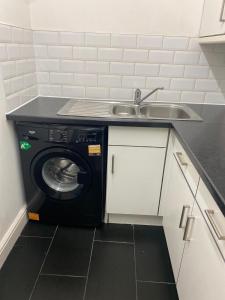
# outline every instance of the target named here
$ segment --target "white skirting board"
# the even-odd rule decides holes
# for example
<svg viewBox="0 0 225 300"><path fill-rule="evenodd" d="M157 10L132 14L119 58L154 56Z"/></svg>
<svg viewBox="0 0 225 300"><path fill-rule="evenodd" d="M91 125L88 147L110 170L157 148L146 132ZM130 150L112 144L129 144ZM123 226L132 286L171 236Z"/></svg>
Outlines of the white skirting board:
<svg viewBox="0 0 225 300"><path fill-rule="evenodd" d="M15 219L9 228L0 242L0 270L7 257L12 249L14 245L21 233L28 220L27 217L27 213L26 206L24 206L18 213Z"/></svg>
<svg viewBox="0 0 225 300"><path fill-rule="evenodd" d="M126 224L144 225L161 226L162 226L162 217L156 216L137 215L133 215L117 214L106 214L105 217L105 223L109 223Z"/></svg>

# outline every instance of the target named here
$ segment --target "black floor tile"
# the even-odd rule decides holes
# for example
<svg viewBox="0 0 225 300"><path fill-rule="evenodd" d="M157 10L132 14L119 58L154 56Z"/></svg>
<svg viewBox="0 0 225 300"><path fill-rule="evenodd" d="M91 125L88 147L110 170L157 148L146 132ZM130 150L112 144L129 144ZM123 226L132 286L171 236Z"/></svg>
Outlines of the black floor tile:
<svg viewBox="0 0 225 300"><path fill-rule="evenodd" d="M39 278L33 294L31 300L81 300L83 299L84 289L86 281L86 278L65 277L61 276L43 276L43 275L39 277Z"/></svg>
<svg viewBox="0 0 225 300"><path fill-rule="evenodd" d="M151 300L149 299L156 300L179 300L178 297L176 288L175 284L168 284L156 283L138 282L137 289L138 287L138 300Z"/></svg>
<svg viewBox="0 0 225 300"><path fill-rule="evenodd" d="M25 238L19 238L10 254L7 259L0 272L0 300L28 300L33 287L36 280L51 240L47 239Z"/></svg>
<svg viewBox="0 0 225 300"><path fill-rule="evenodd" d="M174 282L174 279L171 265L166 242L164 234L162 227L154 226L134 226L134 233L136 253L137 275L138 280L146 281L167 282Z"/></svg>
<svg viewBox="0 0 225 300"><path fill-rule="evenodd" d="M133 226L131 225L111 224L104 224L102 227L97 229L96 231L95 240L111 241L124 242L133 242Z"/></svg>
<svg viewBox="0 0 225 300"><path fill-rule="evenodd" d="M21 234L23 236L41 237L52 237L54 234L56 227L57 226L52 225L48 225L35 222L28 222Z"/></svg>
<svg viewBox="0 0 225 300"><path fill-rule="evenodd" d="M86 296L85 300L126 300L124 299L135 300L136 298L136 293L134 259L134 249L133 245L127 244L122 244L105 242L95 242L94 245L89 276L88 280Z"/></svg>
<svg viewBox="0 0 225 300"><path fill-rule="evenodd" d="M69 275L82 276L86 276L90 259L90 256L94 233L94 229L83 229L67 227L59 227L56 233L52 244L45 263L43 268L42 273L47 274Z"/></svg>

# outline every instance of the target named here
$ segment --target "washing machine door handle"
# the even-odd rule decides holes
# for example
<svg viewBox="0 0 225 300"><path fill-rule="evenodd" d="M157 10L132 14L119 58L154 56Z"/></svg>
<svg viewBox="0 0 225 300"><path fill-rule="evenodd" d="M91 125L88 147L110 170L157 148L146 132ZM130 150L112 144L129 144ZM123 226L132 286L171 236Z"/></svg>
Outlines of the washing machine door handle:
<svg viewBox="0 0 225 300"><path fill-rule="evenodd" d="M89 183L90 179L90 177L88 173L88 172L83 171L79 171L77 175L77 182L80 184L85 184Z"/></svg>

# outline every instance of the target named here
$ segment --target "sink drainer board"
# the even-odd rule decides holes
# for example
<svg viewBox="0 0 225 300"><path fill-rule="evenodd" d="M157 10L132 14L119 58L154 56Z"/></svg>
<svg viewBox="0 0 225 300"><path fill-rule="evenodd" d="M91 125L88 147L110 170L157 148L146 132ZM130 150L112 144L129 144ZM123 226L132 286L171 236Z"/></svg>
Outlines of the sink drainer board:
<svg viewBox="0 0 225 300"><path fill-rule="evenodd" d="M120 102L104 100L99 101L93 100L77 100L73 99L75 100L70 100L59 110L58 115L71 116L103 118L121 118L144 119L156 119L179 120L188 120L203 121L198 114L194 112L191 108L184 104L160 103L153 102L141 104L140 106L128 101L126 102Z"/></svg>

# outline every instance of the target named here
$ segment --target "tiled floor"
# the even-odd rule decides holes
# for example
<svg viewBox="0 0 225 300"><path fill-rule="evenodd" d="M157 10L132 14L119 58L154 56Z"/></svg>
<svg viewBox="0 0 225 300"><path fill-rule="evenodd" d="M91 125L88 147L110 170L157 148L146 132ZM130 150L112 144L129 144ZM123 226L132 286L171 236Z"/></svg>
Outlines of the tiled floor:
<svg viewBox="0 0 225 300"><path fill-rule="evenodd" d="M178 300L164 234L161 227L147 226L140 226L109 224L100 229L85 229L58 227L29 223L21 235L0 272L0 300L115 300Z"/></svg>

